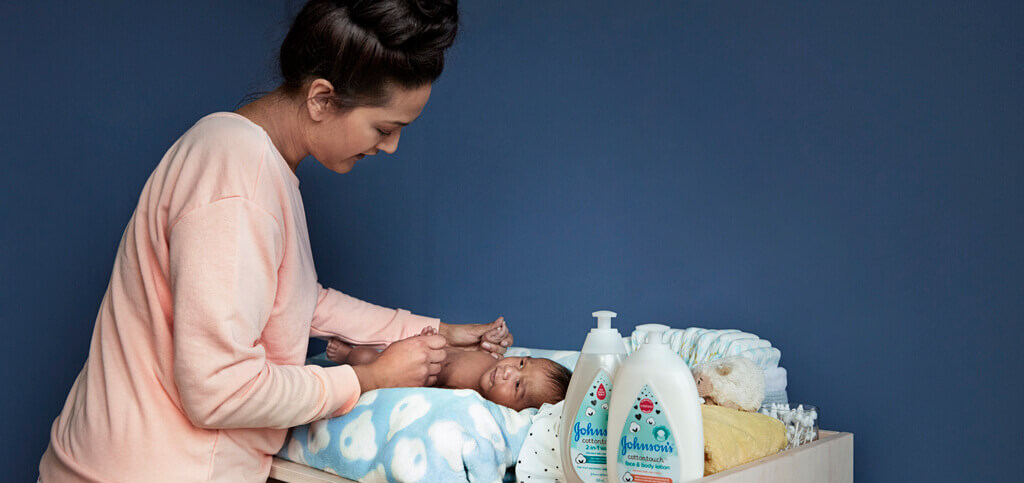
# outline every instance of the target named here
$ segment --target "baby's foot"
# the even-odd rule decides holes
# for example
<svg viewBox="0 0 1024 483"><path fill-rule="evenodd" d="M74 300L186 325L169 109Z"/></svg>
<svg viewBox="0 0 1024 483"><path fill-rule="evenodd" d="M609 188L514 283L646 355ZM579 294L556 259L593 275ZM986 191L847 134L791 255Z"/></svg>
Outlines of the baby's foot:
<svg viewBox="0 0 1024 483"><path fill-rule="evenodd" d="M426 326L421 330L420 335L433 335L437 333L437 331L434 327L430 326Z"/></svg>
<svg viewBox="0 0 1024 483"><path fill-rule="evenodd" d="M331 338L328 343L326 353L327 357L332 361L341 364L346 363L349 355L353 348L339 339Z"/></svg>

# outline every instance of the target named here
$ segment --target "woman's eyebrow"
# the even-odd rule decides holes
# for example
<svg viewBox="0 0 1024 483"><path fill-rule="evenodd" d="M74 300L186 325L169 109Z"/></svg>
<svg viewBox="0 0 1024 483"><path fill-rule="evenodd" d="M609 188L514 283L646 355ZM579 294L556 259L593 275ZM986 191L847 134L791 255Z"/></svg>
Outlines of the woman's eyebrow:
<svg viewBox="0 0 1024 483"><path fill-rule="evenodd" d="M416 117L409 121L387 120L383 121L385 122L392 123L401 126L406 126L418 119L419 115L416 116Z"/></svg>

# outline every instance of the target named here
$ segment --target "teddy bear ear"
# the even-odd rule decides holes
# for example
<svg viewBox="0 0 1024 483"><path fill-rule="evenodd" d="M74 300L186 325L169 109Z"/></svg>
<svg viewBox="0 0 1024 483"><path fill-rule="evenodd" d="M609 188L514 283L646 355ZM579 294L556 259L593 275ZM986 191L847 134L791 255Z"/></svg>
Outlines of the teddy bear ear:
<svg viewBox="0 0 1024 483"><path fill-rule="evenodd" d="M731 369L732 369L731 365L724 365L719 367L717 371L719 375L723 376L727 376L731 373Z"/></svg>

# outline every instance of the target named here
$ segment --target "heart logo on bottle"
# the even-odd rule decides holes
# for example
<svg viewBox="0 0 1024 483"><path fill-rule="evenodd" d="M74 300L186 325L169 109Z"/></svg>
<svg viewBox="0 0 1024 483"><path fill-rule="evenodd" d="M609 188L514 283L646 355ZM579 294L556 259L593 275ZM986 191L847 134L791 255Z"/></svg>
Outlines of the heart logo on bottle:
<svg viewBox="0 0 1024 483"><path fill-rule="evenodd" d="M642 419L641 418L641 414L637 413L636 415L635 413L635 418L638 420Z"/></svg>
<svg viewBox="0 0 1024 483"><path fill-rule="evenodd" d="M589 402L593 405L596 405L597 400L596 402L596 400L592 400Z"/></svg>

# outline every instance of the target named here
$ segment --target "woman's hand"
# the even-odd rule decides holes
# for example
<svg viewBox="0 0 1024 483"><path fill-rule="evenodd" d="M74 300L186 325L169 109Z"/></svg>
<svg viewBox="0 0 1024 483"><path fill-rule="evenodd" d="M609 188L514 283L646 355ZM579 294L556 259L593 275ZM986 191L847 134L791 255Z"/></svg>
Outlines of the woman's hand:
<svg viewBox="0 0 1024 483"><path fill-rule="evenodd" d="M387 387L428 387L433 385L436 381L446 354L444 348L446 344L445 338L439 335L421 335L395 342L388 346L377 358L374 362L364 365L351 366L358 378L362 392Z"/></svg>
<svg viewBox="0 0 1024 483"><path fill-rule="evenodd" d="M438 331L448 340L448 345L456 349L471 350L482 350L490 353L496 358L500 358L513 342L513 338L502 316L488 324L459 324L459 325L440 323Z"/></svg>

